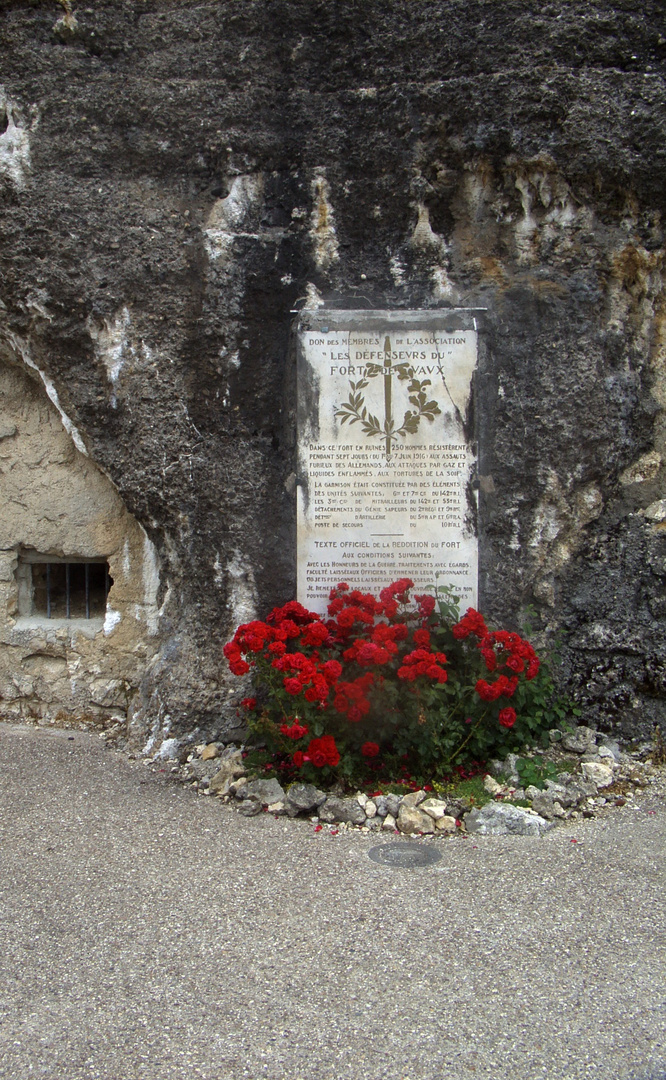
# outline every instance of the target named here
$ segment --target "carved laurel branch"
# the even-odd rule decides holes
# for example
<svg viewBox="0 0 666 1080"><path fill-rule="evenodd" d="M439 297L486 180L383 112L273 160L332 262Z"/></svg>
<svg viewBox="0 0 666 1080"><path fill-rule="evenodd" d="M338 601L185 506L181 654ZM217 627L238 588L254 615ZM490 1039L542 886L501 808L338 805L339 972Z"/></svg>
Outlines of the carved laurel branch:
<svg viewBox="0 0 666 1080"><path fill-rule="evenodd" d="M369 438L383 435L384 431L378 418L367 410L364 397L361 391L367 387L368 383L366 379L362 379L357 382L350 381L350 392L348 400L335 410L335 416L340 417L342 426L347 421L350 426L356 423L360 423L364 434Z"/></svg>
<svg viewBox="0 0 666 1080"><path fill-rule="evenodd" d="M393 370L397 372L399 381L410 379L408 390L410 403L416 411L406 410L401 428L396 429L392 417L386 417L383 426L378 418L367 410L362 392L368 385L368 379L385 373L383 366L371 364L366 367L366 377L355 382L350 380L350 392L348 400L337 408L334 415L340 418L341 425L347 422L351 425L358 422L367 438L391 436L405 438L407 434L416 434L422 417L433 422L435 416L442 412L436 400L428 400L426 389L431 385L431 380L419 380L415 378L413 368L406 364L397 365Z"/></svg>

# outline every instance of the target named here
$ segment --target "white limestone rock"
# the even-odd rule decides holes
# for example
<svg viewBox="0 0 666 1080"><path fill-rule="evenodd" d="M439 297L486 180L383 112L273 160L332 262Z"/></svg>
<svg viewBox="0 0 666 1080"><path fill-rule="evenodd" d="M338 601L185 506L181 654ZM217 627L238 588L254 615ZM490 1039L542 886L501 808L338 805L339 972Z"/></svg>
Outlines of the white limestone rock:
<svg viewBox="0 0 666 1080"><path fill-rule="evenodd" d="M599 788L604 788L613 783L613 768L605 764L594 762L584 762L580 768L585 779L592 782Z"/></svg>
<svg viewBox="0 0 666 1080"><path fill-rule="evenodd" d="M428 814L421 811L415 807L405 806L403 800L397 820L398 829L403 833L407 835L418 834L427 834L434 833L435 829L434 821Z"/></svg>
<svg viewBox="0 0 666 1080"><path fill-rule="evenodd" d="M433 798L428 798L419 805L419 810L423 811L436 821L442 818L446 815L447 805L445 801Z"/></svg>
<svg viewBox="0 0 666 1080"><path fill-rule="evenodd" d="M548 822L538 814L508 804L488 803L482 808L473 810L465 816L464 820L467 832L482 835L507 835L540 836L553 827L552 822Z"/></svg>
<svg viewBox="0 0 666 1080"><path fill-rule="evenodd" d="M426 793L423 789L415 792L412 792L404 796L401 803L401 807L410 808L415 808L426 799Z"/></svg>
<svg viewBox="0 0 666 1080"><path fill-rule="evenodd" d="M435 820L435 824L437 831L447 833L452 833L456 831L457 827L457 822L455 818L450 815L445 815Z"/></svg>

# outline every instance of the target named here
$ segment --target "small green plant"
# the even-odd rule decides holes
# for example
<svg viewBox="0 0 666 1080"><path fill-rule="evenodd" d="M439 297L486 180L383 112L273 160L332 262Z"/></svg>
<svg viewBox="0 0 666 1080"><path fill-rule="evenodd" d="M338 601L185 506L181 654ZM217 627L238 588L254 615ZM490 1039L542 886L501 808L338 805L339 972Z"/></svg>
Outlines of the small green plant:
<svg viewBox="0 0 666 1080"><path fill-rule="evenodd" d="M546 780L556 780L558 769L552 762L546 761L539 755L532 758L519 758L516 763L516 769L523 787L533 786L543 790Z"/></svg>
<svg viewBox="0 0 666 1080"><path fill-rule="evenodd" d="M433 785L437 795L448 801L463 799L469 800L470 804L479 807L493 800L493 795L485 790L483 772L467 779L456 779L445 783Z"/></svg>

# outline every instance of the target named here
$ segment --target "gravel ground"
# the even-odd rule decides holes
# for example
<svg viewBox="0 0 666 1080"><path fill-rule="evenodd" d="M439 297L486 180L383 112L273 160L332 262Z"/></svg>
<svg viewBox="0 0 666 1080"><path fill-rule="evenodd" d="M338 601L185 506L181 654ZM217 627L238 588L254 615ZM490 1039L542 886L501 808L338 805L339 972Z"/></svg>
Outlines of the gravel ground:
<svg viewBox="0 0 666 1080"><path fill-rule="evenodd" d="M441 862L415 871L384 868L366 858L370 846L392 841L362 834L315 834L311 824L264 816L251 820L111 750L89 733L0 725L0 818L2 862L0 881L0 1077L52 1077L61 1080L163 1080L198 1076L216 1080L467 1080L472 1078L662 1080L666 1075L666 920L663 858L666 816L663 782L637 800L638 805L537 839L473 837L440 841Z"/></svg>

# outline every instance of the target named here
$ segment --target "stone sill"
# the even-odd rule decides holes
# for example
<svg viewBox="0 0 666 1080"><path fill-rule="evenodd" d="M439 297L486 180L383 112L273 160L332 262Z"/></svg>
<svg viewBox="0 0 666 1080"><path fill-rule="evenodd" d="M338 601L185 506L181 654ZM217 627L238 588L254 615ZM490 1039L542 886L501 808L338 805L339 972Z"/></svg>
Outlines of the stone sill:
<svg viewBox="0 0 666 1080"><path fill-rule="evenodd" d="M61 639L79 634L91 639L103 630L104 624L104 618L100 617L88 619L83 618L63 619L48 619L42 616L25 616L17 618L10 632L11 637L15 642L17 638L33 637L38 634L42 635L51 632Z"/></svg>

